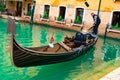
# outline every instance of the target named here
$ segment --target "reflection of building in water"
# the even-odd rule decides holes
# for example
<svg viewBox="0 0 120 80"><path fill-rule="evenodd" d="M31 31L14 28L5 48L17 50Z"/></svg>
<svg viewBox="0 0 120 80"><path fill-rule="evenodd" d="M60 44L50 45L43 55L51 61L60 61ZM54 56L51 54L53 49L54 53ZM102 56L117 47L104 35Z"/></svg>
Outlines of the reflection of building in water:
<svg viewBox="0 0 120 80"><path fill-rule="evenodd" d="M54 41L53 43L59 42L64 40L64 37L67 35L70 37L76 33L73 31L67 31L63 29L53 28L52 28L48 26L40 25L39 27L34 25L33 24L32 31L32 37L33 41L32 42L34 46L39 46L48 45L49 42L52 36L53 36L55 40Z"/></svg>
<svg viewBox="0 0 120 80"><path fill-rule="evenodd" d="M40 31L40 41L43 45L44 44L47 42L48 31L47 28L42 28Z"/></svg>
<svg viewBox="0 0 120 80"><path fill-rule="evenodd" d="M32 39L33 41L32 42L33 46L40 46L40 39L39 34L40 36L40 29L42 29L34 25L34 27L32 27Z"/></svg>
<svg viewBox="0 0 120 80"><path fill-rule="evenodd" d="M32 27L28 24L20 24L18 25L17 23L17 31L16 31L18 35L19 33L18 37L19 35L18 39L19 37L18 41L23 43L24 46L32 46L31 42L32 40ZM17 36L16 35L16 37L17 37ZM24 40L23 41L23 39L24 39Z"/></svg>
<svg viewBox="0 0 120 80"><path fill-rule="evenodd" d="M58 32L53 36L55 36L55 40L58 41L63 41L64 37L64 33L63 33L59 31L60 32Z"/></svg>
<svg viewBox="0 0 120 80"><path fill-rule="evenodd" d="M82 66L85 70L86 67L86 71L87 70L93 66L94 59L94 55L95 47L93 47L86 53L85 54L82 59L81 62L81 68Z"/></svg>
<svg viewBox="0 0 120 80"><path fill-rule="evenodd" d="M103 60L107 62L108 61L115 59L116 59L117 55L116 57L117 51L116 47L118 46L111 45L110 43L105 43L102 47L102 51L104 54L104 59Z"/></svg>
<svg viewBox="0 0 120 80"><path fill-rule="evenodd" d="M116 63L120 63L120 46L116 46L116 51L117 49L116 54Z"/></svg>
<svg viewBox="0 0 120 80"><path fill-rule="evenodd" d="M40 25L39 27L36 25L35 24L32 31L33 37L33 42L35 46L43 46L48 45L49 41L48 37L50 36L49 29L47 26Z"/></svg>
<svg viewBox="0 0 120 80"><path fill-rule="evenodd" d="M55 40L54 43L58 42L63 41L65 36L68 35L66 36L73 37L71 36L76 34L75 33L74 31L67 31L63 29L51 28L46 28L48 29L48 33L49 35L48 37L49 41L54 32L54 36Z"/></svg>

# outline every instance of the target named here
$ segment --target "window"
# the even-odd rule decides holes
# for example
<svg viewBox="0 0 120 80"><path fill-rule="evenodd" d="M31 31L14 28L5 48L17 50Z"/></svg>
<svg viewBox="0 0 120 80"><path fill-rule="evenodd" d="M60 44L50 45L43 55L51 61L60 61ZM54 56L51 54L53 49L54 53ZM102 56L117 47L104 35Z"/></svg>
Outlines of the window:
<svg viewBox="0 0 120 80"><path fill-rule="evenodd" d="M49 17L50 6L49 5L45 5L44 7L44 11L43 18L48 19Z"/></svg>
<svg viewBox="0 0 120 80"><path fill-rule="evenodd" d="M59 8L59 12L58 21L64 21L65 17L66 9L67 8L62 6L60 7Z"/></svg>
<svg viewBox="0 0 120 80"><path fill-rule="evenodd" d="M25 15L30 16L31 14L31 5L33 4L29 3L27 5L27 14Z"/></svg>
<svg viewBox="0 0 120 80"><path fill-rule="evenodd" d="M112 28L118 28L116 29L120 28L120 11L114 11L112 15L112 23L111 21Z"/></svg>
<svg viewBox="0 0 120 80"><path fill-rule="evenodd" d="M82 24L83 20L83 16L84 10L83 8L76 8L75 14L75 18L74 23L77 24Z"/></svg>

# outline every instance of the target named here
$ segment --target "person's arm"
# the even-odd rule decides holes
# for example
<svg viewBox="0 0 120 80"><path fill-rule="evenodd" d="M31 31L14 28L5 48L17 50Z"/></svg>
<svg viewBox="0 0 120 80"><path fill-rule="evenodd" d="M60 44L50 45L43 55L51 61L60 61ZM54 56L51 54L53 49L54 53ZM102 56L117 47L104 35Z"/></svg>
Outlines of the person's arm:
<svg viewBox="0 0 120 80"><path fill-rule="evenodd" d="M94 18L94 26L97 22L97 15L95 15Z"/></svg>

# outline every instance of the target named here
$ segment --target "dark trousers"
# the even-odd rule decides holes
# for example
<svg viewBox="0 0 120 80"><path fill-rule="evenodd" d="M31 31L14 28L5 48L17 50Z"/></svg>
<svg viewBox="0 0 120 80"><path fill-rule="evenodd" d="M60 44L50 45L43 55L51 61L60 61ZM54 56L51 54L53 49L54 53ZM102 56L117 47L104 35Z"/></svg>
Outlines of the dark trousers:
<svg viewBox="0 0 120 80"><path fill-rule="evenodd" d="M92 34L97 35L98 31L98 28L99 24L97 24L93 26L93 29Z"/></svg>

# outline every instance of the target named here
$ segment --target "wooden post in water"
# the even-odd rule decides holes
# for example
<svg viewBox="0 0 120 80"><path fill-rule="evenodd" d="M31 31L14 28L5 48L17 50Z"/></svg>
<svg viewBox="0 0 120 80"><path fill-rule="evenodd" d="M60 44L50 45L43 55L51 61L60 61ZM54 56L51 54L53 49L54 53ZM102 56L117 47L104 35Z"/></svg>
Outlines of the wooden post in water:
<svg viewBox="0 0 120 80"><path fill-rule="evenodd" d="M108 23L105 30L104 39L105 39L107 34L107 30L109 26L109 25Z"/></svg>
<svg viewBox="0 0 120 80"><path fill-rule="evenodd" d="M31 11L31 16L30 23L33 23L34 13L36 1L34 0L33 1L33 3Z"/></svg>

